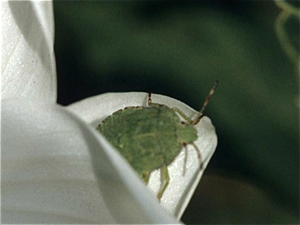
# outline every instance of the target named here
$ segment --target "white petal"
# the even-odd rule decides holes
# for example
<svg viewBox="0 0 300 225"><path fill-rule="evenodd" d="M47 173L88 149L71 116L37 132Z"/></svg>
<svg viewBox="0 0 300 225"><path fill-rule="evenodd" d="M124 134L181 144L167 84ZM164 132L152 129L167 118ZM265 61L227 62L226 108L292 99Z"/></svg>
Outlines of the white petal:
<svg viewBox="0 0 300 225"><path fill-rule="evenodd" d="M1 52L2 56L1 73L1 89L2 99L11 98L25 98L54 103L57 97L56 90L56 72L54 52L53 48L54 42L54 30L53 7L51 1L6 1L2 3L2 35Z"/></svg>
<svg viewBox="0 0 300 225"><path fill-rule="evenodd" d="M99 133L74 115L58 105L44 104L16 99L16 100L2 100L2 119L1 180L2 208L1 219L3 223L99 223L177 223L176 219L168 215L161 207L132 169L111 147Z"/></svg>
<svg viewBox="0 0 300 225"><path fill-rule="evenodd" d="M199 162L196 151L193 146L188 146L187 156L183 150L168 168L170 176L170 183L161 200L161 203L168 212L180 219L200 180L204 170L199 170ZM148 94L139 92L133 92L129 93L109 93L85 99L79 102L77 102L67 107L83 119L88 123L95 127L104 119L116 111L124 108L128 106L147 106ZM203 117L199 123L195 126L198 132L198 139L195 143L201 152L202 157L205 162L204 165L204 169L206 167L216 148L217 144L217 138L214 127L208 117ZM165 96L153 94L152 99L153 102L163 104L172 107L176 107L182 110L185 114L191 118L198 113L180 101ZM152 174L148 185L156 194L160 187L160 171L156 170Z"/></svg>

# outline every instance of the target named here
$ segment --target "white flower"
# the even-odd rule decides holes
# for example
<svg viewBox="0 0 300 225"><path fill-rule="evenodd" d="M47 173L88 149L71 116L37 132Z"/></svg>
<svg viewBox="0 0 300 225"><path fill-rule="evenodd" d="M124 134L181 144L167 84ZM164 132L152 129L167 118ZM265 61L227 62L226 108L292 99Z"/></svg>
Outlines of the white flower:
<svg viewBox="0 0 300 225"><path fill-rule="evenodd" d="M94 128L101 120L115 111L126 106L145 105L147 93L115 93L96 96L65 107L56 104L56 81L55 62L53 50L54 34L52 2L22 2L2 2L2 23L1 108L1 164L2 223L169 223L178 223L203 173L199 168L199 163L194 148L189 146L187 158L184 150L169 167L171 179L170 184L159 203L155 196L122 157ZM199 137L196 143L201 151L206 166L216 147L217 139L214 128L205 116L197 126ZM179 101L159 95L152 95L153 101L180 108L188 115L193 115L194 111ZM160 184L158 171L154 171L148 186L156 192Z"/></svg>

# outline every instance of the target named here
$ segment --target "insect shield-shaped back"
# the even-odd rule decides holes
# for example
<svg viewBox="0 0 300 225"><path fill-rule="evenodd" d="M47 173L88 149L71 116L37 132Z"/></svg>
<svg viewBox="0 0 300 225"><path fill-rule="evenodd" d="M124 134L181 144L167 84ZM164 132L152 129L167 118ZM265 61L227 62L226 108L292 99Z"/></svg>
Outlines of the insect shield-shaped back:
<svg viewBox="0 0 300 225"><path fill-rule="evenodd" d="M162 167L171 163L182 149L182 142L177 138L178 127L182 128L179 117L169 108L163 105L157 105L159 106L147 107L128 107L122 110L116 112L104 120L97 128L107 139L128 161L140 176L144 176L152 171Z"/></svg>
<svg viewBox="0 0 300 225"><path fill-rule="evenodd" d="M200 169L203 165L200 152L194 142L198 137L194 125L198 123L202 116L202 113L210 98L216 86L216 83L197 116L193 121L177 108L170 108L164 105L152 102L150 93L148 103L149 107L127 107L114 113L103 121L96 129L103 134L106 138L126 159L140 176L147 182L151 172L162 167L165 178L165 183L159 192L157 196L160 200L169 183L169 176L167 166L172 163L183 147L188 144L192 144L197 152L200 163ZM181 115L189 123L182 123L177 113Z"/></svg>

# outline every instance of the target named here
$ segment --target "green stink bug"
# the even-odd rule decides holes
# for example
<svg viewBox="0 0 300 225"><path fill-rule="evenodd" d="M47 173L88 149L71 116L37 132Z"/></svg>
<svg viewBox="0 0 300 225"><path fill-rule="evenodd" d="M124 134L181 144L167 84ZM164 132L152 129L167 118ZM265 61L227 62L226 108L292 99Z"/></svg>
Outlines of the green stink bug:
<svg viewBox="0 0 300 225"><path fill-rule="evenodd" d="M198 138L197 131L194 127L203 117L203 112L216 88L219 81L216 81L197 116L192 120L177 108L170 108L165 105L152 102L151 93L149 93L148 102L148 107L127 107L115 112L100 123L96 129L105 136L108 141L123 155L139 175L147 184L151 172L160 168L164 171L165 183L157 195L159 200L168 186L170 180L167 166L172 163L183 147L189 144L193 145L197 152L200 164L202 169L203 163L199 149L194 143ZM186 122L180 121L178 114L187 121Z"/></svg>

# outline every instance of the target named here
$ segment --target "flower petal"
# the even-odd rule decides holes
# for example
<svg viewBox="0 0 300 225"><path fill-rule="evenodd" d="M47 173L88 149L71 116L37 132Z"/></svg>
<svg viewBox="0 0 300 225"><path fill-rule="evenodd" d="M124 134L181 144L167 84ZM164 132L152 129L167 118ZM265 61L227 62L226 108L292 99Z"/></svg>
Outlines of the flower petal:
<svg viewBox="0 0 300 225"><path fill-rule="evenodd" d="M54 103L57 97L56 88L56 73L54 52L53 48L54 40L54 28L53 9L52 2L48 1L6 1L2 3L2 40L1 51L2 55L1 80L2 83L1 88L2 99L11 98L26 98L34 100L44 101Z"/></svg>
<svg viewBox="0 0 300 225"><path fill-rule="evenodd" d="M173 163L168 166L170 181L169 185L163 195L161 203L168 212L180 219L185 210L202 176L204 170L200 170L199 165L199 161L196 150L193 146L188 146L186 155L184 150L177 156ZM67 107L69 109L95 128L101 121L114 112L129 106L147 106L148 94L139 92L131 92L129 93L108 93L85 99L79 102L77 102ZM217 144L217 138L214 127L208 117L203 117L195 127L198 132L198 139L195 143L201 152L202 157L204 161L204 168L206 167L216 148ZM177 107L188 116L192 118L198 113L180 101L162 95L152 94L152 102L163 104L172 107ZM161 183L160 174L160 170L155 170L151 175L148 185L156 194L160 188Z"/></svg>
<svg viewBox="0 0 300 225"><path fill-rule="evenodd" d="M129 223L177 223L176 219L170 216L163 209L131 168L98 132L73 114L58 105L46 104L18 99L2 101L2 171L1 176L2 212L2 223Z"/></svg>

